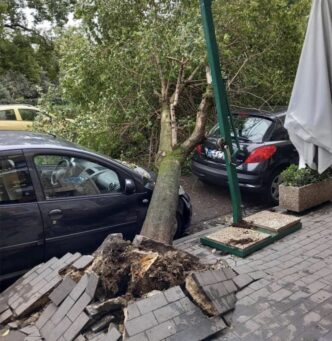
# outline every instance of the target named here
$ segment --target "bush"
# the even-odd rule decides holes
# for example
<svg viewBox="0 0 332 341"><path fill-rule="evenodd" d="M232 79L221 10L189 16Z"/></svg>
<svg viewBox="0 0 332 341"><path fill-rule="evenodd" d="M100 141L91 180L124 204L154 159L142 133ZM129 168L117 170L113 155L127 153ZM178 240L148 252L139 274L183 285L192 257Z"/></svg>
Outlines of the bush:
<svg viewBox="0 0 332 341"><path fill-rule="evenodd" d="M293 164L281 173L282 179L284 185L289 186L299 187L314 183L320 182L331 177L331 170L329 169L320 175L317 171L307 167L300 170L297 165Z"/></svg>

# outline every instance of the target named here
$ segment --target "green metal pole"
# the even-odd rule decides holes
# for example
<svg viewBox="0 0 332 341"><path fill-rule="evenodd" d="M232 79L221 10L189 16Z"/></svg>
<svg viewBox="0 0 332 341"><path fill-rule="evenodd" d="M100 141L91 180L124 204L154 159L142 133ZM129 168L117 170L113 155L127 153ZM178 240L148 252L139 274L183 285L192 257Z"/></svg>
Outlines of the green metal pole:
<svg viewBox="0 0 332 341"><path fill-rule="evenodd" d="M230 192L233 211L233 221L235 224L242 220L241 205L241 198L235 166L232 162L233 149L230 131L230 112L228 104L227 95L225 84L221 76L221 69L217 43L216 39L211 6L212 0L200 0L201 9L205 38L207 46L209 64L210 66L214 91L215 102L218 115L218 119L221 136L225 142L226 149L224 153L225 157Z"/></svg>

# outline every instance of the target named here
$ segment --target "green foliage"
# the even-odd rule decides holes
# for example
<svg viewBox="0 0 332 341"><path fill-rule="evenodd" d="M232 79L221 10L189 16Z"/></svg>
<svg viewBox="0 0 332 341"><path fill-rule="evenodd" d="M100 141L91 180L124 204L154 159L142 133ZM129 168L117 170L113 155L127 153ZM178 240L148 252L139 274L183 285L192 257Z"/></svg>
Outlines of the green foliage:
<svg viewBox="0 0 332 341"><path fill-rule="evenodd" d="M179 69L179 60L186 60L186 77L198 66L199 71L191 85L183 94L177 109L180 140L188 137L195 123L195 114L202 92L205 88L204 67L207 61L198 1L180 0L139 1L129 0L77 0L75 16L81 20L80 28L66 31L57 42L57 50L59 54L60 74L59 96L70 105L71 117L75 118L75 123L64 129L61 124L51 127L59 135L73 138L80 143L116 157L151 160L158 147L160 109L161 75L169 86L169 93L173 92ZM286 0L219 0L212 3L224 74L229 88L230 102L236 108L257 108L287 104L293 83L301 49L311 0L290 1ZM59 117L63 117L62 108L57 113L57 106L48 109Z"/></svg>
<svg viewBox="0 0 332 341"><path fill-rule="evenodd" d="M287 186L301 187L306 185L319 182L327 179L331 177L331 171L329 170L325 171L324 173L320 174L316 171L310 168L305 168L299 169L297 165L293 164L281 173L283 184Z"/></svg>
<svg viewBox="0 0 332 341"><path fill-rule="evenodd" d="M49 36L39 31L35 26L46 20L55 24L61 28L67 20L68 11L72 10L73 0L56 1L38 0L19 1L15 0L4 0L0 2L0 78L6 82L1 82L0 95L0 102L4 103L36 101L42 91L46 91L50 82L56 82L58 77L58 60L52 39L55 34ZM28 87L23 90L21 89L28 83L32 91L28 92ZM24 86L19 81L23 80ZM5 81L9 79L9 83Z"/></svg>

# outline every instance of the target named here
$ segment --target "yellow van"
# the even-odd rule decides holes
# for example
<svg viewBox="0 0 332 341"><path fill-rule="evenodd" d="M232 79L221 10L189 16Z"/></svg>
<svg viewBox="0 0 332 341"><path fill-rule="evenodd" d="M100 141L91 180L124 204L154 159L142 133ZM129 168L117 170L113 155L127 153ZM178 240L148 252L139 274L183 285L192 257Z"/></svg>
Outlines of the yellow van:
<svg viewBox="0 0 332 341"><path fill-rule="evenodd" d="M14 104L12 105L0 105L0 130L32 130L32 126L33 122L37 117L41 115L45 116L45 118L49 120L50 118L49 116L43 113L36 107L29 105Z"/></svg>

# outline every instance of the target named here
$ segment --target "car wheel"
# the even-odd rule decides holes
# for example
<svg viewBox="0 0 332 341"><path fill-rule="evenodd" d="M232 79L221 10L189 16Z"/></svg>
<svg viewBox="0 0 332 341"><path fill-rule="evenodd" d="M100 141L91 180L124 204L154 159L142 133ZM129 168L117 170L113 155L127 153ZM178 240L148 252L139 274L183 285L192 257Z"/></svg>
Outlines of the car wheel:
<svg viewBox="0 0 332 341"><path fill-rule="evenodd" d="M279 186L282 182L281 175L282 169L278 171L274 172L270 178L266 188L266 201L270 204L277 205L279 202Z"/></svg>
<svg viewBox="0 0 332 341"><path fill-rule="evenodd" d="M175 234L174 239L177 239L183 237L185 231L184 230L183 218L182 215L178 212L177 211L176 217L177 225L177 229Z"/></svg>

